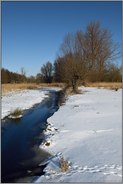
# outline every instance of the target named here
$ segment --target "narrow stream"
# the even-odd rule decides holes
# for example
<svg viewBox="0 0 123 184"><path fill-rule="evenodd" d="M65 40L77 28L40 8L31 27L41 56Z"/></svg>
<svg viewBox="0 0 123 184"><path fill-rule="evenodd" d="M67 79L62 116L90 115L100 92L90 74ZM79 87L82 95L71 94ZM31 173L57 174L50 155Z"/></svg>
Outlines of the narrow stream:
<svg viewBox="0 0 123 184"><path fill-rule="evenodd" d="M32 181L35 177L44 174L43 169L44 169L46 165L42 166L39 166L39 164L47 159L51 156L49 153L44 150L40 150L39 146L44 139L43 129L44 130L45 130L47 126L47 119L51 116L52 116L54 112L58 110L59 104L63 96L63 92L59 92L51 91L49 97L39 104L25 112L23 117L20 119L16 120L8 119L10 118L5 119L1 126L1 182L6 183L10 183L22 181L20 182L28 182Z"/></svg>

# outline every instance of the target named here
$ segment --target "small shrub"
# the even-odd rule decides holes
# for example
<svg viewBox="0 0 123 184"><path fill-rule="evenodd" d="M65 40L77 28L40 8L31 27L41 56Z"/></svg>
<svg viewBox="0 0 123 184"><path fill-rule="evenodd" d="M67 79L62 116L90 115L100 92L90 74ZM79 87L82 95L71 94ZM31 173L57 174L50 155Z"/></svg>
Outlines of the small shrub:
<svg viewBox="0 0 123 184"><path fill-rule="evenodd" d="M45 144L45 146L50 146L50 142L48 140Z"/></svg>
<svg viewBox="0 0 123 184"><path fill-rule="evenodd" d="M61 156L60 163L60 167L62 172L66 172L68 170L69 166L68 161L67 161L62 157Z"/></svg>
<svg viewBox="0 0 123 184"><path fill-rule="evenodd" d="M36 86L28 86L27 89L36 89L38 87Z"/></svg>
<svg viewBox="0 0 123 184"><path fill-rule="evenodd" d="M117 87L111 89L114 89L112 90L118 91L119 88L115 88Z"/></svg>
<svg viewBox="0 0 123 184"><path fill-rule="evenodd" d="M15 109L10 115L12 117L20 117L22 114L22 110L19 108Z"/></svg>

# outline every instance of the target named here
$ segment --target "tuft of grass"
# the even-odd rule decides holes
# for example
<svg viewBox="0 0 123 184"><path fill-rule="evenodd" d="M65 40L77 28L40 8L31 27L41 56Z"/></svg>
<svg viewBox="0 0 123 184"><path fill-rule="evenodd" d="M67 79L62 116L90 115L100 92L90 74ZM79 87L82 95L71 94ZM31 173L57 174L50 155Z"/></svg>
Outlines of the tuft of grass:
<svg viewBox="0 0 123 184"><path fill-rule="evenodd" d="M14 118L19 117L22 115L22 110L19 108L16 109L12 112L11 112L10 116L12 117L16 117Z"/></svg>
<svg viewBox="0 0 123 184"><path fill-rule="evenodd" d="M62 172L64 172L68 171L69 167L68 161L66 160L62 157L61 156L60 163L60 167Z"/></svg>
<svg viewBox="0 0 123 184"><path fill-rule="evenodd" d="M117 91L118 91L119 88L117 87L115 87L110 89Z"/></svg>

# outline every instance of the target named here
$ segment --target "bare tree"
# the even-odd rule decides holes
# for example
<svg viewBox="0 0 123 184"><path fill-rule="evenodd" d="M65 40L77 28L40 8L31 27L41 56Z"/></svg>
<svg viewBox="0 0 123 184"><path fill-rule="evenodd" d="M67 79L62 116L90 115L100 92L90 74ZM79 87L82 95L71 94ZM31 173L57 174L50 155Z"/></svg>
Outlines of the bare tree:
<svg viewBox="0 0 123 184"><path fill-rule="evenodd" d="M26 76L26 70L23 68L25 67L21 67L21 75Z"/></svg>
<svg viewBox="0 0 123 184"><path fill-rule="evenodd" d="M72 86L73 91L76 92L77 92L77 87L79 79L81 79L82 75L82 68L81 61L78 56L78 54L76 50L76 43L75 34L69 34L71 33L67 34L61 46L62 62L62 73L64 81L69 85Z"/></svg>
<svg viewBox="0 0 123 184"><path fill-rule="evenodd" d="M20 82L25 82L26 80L26 72L24 68L25 67L21 67L21 69L22 81Z"/></svg>
<svg viewBox="0 0 123 184"><path fill-rule="evenodd" d="M63 65L64 67L64 58L60 57L59 57L55 60L54 65L54 78L55 82L64 82L63 76L64 74Z"/></svg>
<svg viewBox="0 0 123 184"><path fill-rule="evenodd" d="M103 75L106 68L108 64L112 62L118 57L119 57L119 52L118 45L113 42L111 32L107 29L101 28L100 23L98 22L90 22L87 27L85 34L85 49L87 53L86 54L86 58L88 66L88 69L87 74L89 70L92 73L98 72L98 79L100 82L103 78Z"/></svg>
<svg viewBox="0 0 123 184"><path fill-rule="evenodd" d="M38 83L38 84L42 82L43 82L42 76L41 73L37 73L36 78L36 83Z"/></svg>
<svg viewBox="0 0 123 184"><path fill-rule="evenodd" d="M78 91L77 90L77 85L79 80L83 81L87 79L89 75L93 76L94 73L100 82L104 79L104 74L108 65L113 62L113 59L117 59L116 58L119 54L117 44L114 43L112 39L112 35L108 29L104 29L101 27L99 22L90 22L87 27L85 33L81 31L77 32L74 34L67 34L61 46L60 53L62 57L63 59L64 57L64 62L62 62L63 66L63 72L62 70L64 80L69 84L72 86L74 92Z"/></svg>
<svg viewBox="0 0 123 184"><path fill-rule="evenodd" d="M108 66L107 73L106 71L104 75L105 77L105 81L107 81L110 82L108 81L113 82L121 82L122 80L122 75L120 71L120 67L116 66L115 64L111 64Z"/></svg>
<svg viewBox="0 0 123 184"><path fill-rule="evenodd" d="M52 81L52 77L54 77L52 75L53 71L53 67L52 63L48 61L48 62L41 67L41 73L44 79L44 82L49 83L53 82Z"/></svg>

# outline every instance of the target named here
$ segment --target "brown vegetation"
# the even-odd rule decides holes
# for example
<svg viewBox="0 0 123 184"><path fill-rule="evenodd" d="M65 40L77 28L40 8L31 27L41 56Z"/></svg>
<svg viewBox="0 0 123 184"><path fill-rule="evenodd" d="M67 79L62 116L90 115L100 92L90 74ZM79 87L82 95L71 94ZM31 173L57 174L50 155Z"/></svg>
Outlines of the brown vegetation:
<svg viewBox="0 0 123 184"><path fill-rule="evenodd" d="M18 90L29 89L43 88L46 87L61 87L63 89L65 85L63 84L65 83L52 83L48 84L44 83L39 84L33 83L21 83L19 84L2 84L2 92L3 94L9 92ZM98 88L102 87L110 89L121 88L122 88L122 83L120 82L95 82L93 83L89 82L84 84L85 86L90 87L100 87ZM68 96L69 95L73 94L72 87L71 87L67 89L66 88L65 92ZM82 83L81 83L78 85L80 86L84 85Z"/></svg>
<svg viewBox="0 0 123 184"><path fill-rule="evenodd" d="M64 84L62 83L53 83L49 84L43 83L39 84L33 83L21 83L19 84L2 84L2 92L3 94L9 92L18 90L29 89L41 88L46 87L59 87L63 88L64 86Z"/></svg>
<svg viewBox="0 0 123 184"><path fill-rule="evenodd" d="M60 163L60 167L62 172L66 172L68 170L69 166L68 161L66 160L62 157L61 156Z"/></svg>
<svg viewBox="0 0 123 184"><path fill-rule="evenodd" d="M19 108L15 109L12 113L11 111L11 115L10 113L11 117L15 117L16 118L20 116L21 114L22 116L22 110Z"/></svg>
<svg viewBox="0 0 123 184"><path fill-rule="evenodd" d="M53 79L53 66L51 62L48 62L42 66L41 69L41 74L44 82L49 83L51 83Z"/></svg>
<svg viewBox="0 0 123 184"><path fill-rule="evenodd" d="M102 28L99 22L90 22L87 27L85 31L86 32L81 31L74 33L68 33L65 37L61 46L60 52L58 57L55 62L55 70L59 70L55 72L55 79L59 80L60 79L70 86L72 87L74 93L76 93L79 82L83 82L88 80L90 82L121 82L121 71L114 62L119 56L119 49L117 45L113 42L111 33L108 29Z"/></svg>
<svg viewBox="0 0 123 184"><path fill-rule="evenodd" d="M110 89L114 89L119 88L117 89L122 88L122 83L120 82L112 82L114 83L110 82L105 83L107 82L96 82L94 83L87 83L86 86L91 87L96 87L101 88L101 87Z"/></svg>

